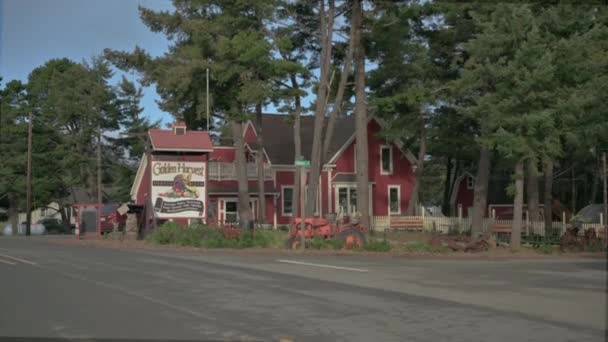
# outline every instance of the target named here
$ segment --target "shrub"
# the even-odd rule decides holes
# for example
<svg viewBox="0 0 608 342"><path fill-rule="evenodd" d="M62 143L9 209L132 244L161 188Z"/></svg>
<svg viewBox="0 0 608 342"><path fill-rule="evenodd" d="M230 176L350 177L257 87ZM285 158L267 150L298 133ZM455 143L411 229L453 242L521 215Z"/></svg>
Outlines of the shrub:
<svg viewBox="0 0 608 342"><path fill-rule="evenodd" d="M384 241L371 241L364 245L363 249L367 251L382 252L387 252L391 250L391 246L388 242Z"/></svg>
<svg viewBox="0 0 608 342"><path fill-rule="evenodd" d="M546 254L552 254L554 251L554 247L550 244L543 244L536 247L534 248L541 253Z"/></svg>
<svg viewBox="0 0 608 342"><path fill-rule="evenodd" d="M225 237L219 228L196 225L192 226L182 226L172 222L168 222L157 228L146 240L150 242L163 245L168 244L187 246L210 248L222 248L279 247L283 245L286 234L282 232L261 230L255 230L252 235L251 231L244 232L236 239Z"/></svg>
<svg viewBox="0 0 608 342"><path fill-rule="evenodd" d="M447 252L450 250L446 247L434 247L430 244L426 242L417 242L419 241L415 242L409 243L404 246L404 251L406 252L421 253L442 253Z"/></svg>
<svg viewBox="0 0 608 342"><path fill-rule="evenodd" d="M323 238L319 236L315 236L310 242L310 248L317 249L319 249L318 250L326 247L326 243L324 239Z"/></svg>

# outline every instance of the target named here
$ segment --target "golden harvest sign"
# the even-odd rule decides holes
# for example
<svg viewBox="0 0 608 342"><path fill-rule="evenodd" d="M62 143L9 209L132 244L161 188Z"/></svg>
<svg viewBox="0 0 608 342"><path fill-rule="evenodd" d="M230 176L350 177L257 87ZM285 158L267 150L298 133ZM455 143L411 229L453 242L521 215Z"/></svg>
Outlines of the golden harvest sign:
<svg viewBox="0 0 608 342"><path fill-rule="evenodd" d="M154 162L152 165L152 195L154 202L154 209L156 217L161 218L201 218L205 216L205 188L206 164L202 162Z"/></svg>

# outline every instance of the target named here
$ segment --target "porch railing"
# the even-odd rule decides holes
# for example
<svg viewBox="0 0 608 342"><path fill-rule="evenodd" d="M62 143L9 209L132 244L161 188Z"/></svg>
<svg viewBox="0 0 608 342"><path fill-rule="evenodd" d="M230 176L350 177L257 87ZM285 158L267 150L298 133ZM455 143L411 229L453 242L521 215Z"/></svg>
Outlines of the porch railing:
<svg viewBox="0 0 608 342"><path fill-rule="evenodd" d="M423 223L424 230L429 232L433 231L441 233L456 232L465 232L470 231L472 222L470 217L446 217L424 216L407 216L414 219L420 219ZM528 233L532 233L545 236L545 225L543 221L535 222L528 222L523 219L522 226L522 231ZM391 216L372 216L371 221L371 228L377 231L390 230ZM511 225L513 220L499 220L492 218L483 218L483 231L489 231L493 225ZM560 235L564 233L568 224L561 221L554 221L551 228ZM597 232L602 227L598 224L584 224L582 228L595 228Z"/></svg>
<svg viewBox="0 0 608 342"><path fill-rule="evenodd" d="M236 180L236 163L220 162L208 162L209 179L216 181L227 180ZM257 178L257 165L254 163L247 163L246 165L248 178ZM264 164L264 178L267 180L272 180L272 172L268 164Z"/></svg>

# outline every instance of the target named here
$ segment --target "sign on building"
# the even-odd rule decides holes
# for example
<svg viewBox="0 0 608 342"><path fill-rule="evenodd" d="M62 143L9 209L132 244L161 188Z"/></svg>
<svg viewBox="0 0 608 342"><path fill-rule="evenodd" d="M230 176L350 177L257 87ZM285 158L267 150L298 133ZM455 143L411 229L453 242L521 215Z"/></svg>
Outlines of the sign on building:
<svg viewBox="0 0 608 342"><path fill-rule="evenodd" d="M205 183L206 175L206 166L204 162L173 162L161 161L152 163L152 197L154 201L154 209L156 217L161 218L204 218L206 205L205 201L206 195Z"/></svg>

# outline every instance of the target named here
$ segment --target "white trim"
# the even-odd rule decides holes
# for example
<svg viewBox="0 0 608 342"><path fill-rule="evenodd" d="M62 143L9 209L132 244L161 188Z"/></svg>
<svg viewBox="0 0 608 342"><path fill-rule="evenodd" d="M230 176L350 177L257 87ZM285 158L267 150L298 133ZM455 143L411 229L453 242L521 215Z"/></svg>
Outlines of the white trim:
<svg viewBox="0 0 608 342"><path fill-rule="evenodd" d="M327 176L328 182L327 191L328 209L328 213L333 213L334 211L333 212L331 197L332 185L331 183L332 179L331 174L332 176L332 169L330 168L328 169L327 170Z"/></svg>
<svg viewBox="0 0 608 342"><path fill-rule="evenodd" d="M212 147L215 149L235 149L235 147L233 146L229 146L217 145Z"/></svg>
<svg viewBox="0 0 608 342"><path fill-rule="evenodd" d="M389 216L392 215L401 215L401 185L392 184L387 186L387 190L388 188L388 194L387 211ZM400 209L396 212L391 211L391 189L397 189L398 209Z"/></svg>
<svg viewBox="0 0 608 342"><path fill-rule="evenodd" d="M454 207L456 206L456 202L458 193L460 186L460 184L464 178L468 176L473 178L474 179L476 178L469 172L465 171L455 180L454 185L454 189L453 187L452 192L450 195L450 204L454 205Z"/></svg>
<svg viewBox="0 0 608 342"><path fill-rule="evenodd" d="M281 198L281 216L288 217L294 216L293 215L294 208L293 197L291 198L292 204L292 213L285 213L284 209L285 209L284 201L285 197L284 194L284 190L289 188L292 190L292 194L293 196L294 186L292 185L282 185L280 194Z"/></svg>
<svg viewBox="0 0 608 342"><path fill-rule="evenodd" d="M383 175L392 175L393 173L394 168L393 153L393 149L392 145L380 145L380 154L379 158L380 166L380 174ZM383 159L382 161L383 154L383 150L385 149L389 149L389 157L390 155L389 162L389 171L385 171L383 167Z"/></svg>
<svg viewBox="0 0 608 342"><path fill-rule="evenodd" d="M328 162L328 164L331 163L335 163L337 159L350 145L355 139L355 135L353 132L353 134L346 142L334 155Z"/></svg>
<svg viewBox="0 0 608 342"><path fill-rule="evenodd" d="M213 149L198 149L178 148L154 148L154 151L161 151L180 152L205 152L209 153L213 152Z"/></svg>
<svg viewBox="0 0 608 342"><path fill-rule="evenodd" d="M345 215L350 215L357 212L357 208L350 208L350 194L351 188L357 190L357 184L353 182L351 183L336 183L334 186L335 213L339 213L340 206L339 199L339 192L340 188L347 188L347 206ZM371 182L368 187L368 210L371 216L373 213L373 197L372 199L373 193L372 189L373 187ZM357 196L357 200L359 200L360 196Z"/></svg>
<svg viewBox="0 0 608 342"><path fill-rule="evenodd" d="M257 138L258 134L255 128L255 126L252 122L252 120L248 120L247 123L244 128L242 134L244 138L246 132L249 125L251 125L252 128Z"/></svg>
<svg viewBox="0 0 608 342"><path fill-rule="evenodd" d="M147 166L147 157L145 153L144 153L141 158L135 178L131 188L130 195L132 200L136 201L139 188L141 182Z"/></svg>

